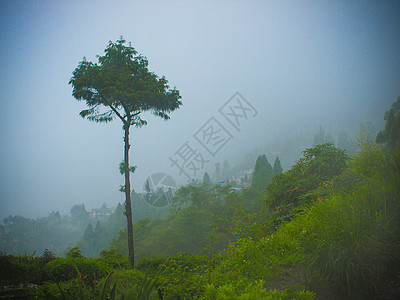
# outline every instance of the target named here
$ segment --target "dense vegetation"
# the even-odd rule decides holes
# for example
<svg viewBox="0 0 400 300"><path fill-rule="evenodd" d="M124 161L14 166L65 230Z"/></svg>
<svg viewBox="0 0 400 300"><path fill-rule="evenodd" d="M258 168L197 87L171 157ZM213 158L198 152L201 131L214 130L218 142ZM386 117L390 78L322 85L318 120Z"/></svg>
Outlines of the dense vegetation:
<svg viewBox="0 0 400 300"><path fill-rule="evenodd" d="M25 292L39 299L65 298L95 299L103 297L137 299L312 299L327 296L342 299L393 299L400 296L398 280L400 271L400 150L392 132L384 138L389 131L381 131L379 140L383 145L376 144L365 131L358 140L358 152L351 157L331 143L318 144L304 151L302 156L290 170L276 175L264 156L259 157L252 185L239 191L230 189L229 185L211 185L208 178L203 184L182 186L175 194L169 215L165 218L139 219L134 223L137 263L134 269L130 267L126 242L127 229L121 229L108 248L101 251L100 255L94 258L84 256L79 248L72 248L65 257L56 257L48 250L41 256L1 255L1 279L3 283L31 282L39 285L35 288L27 288ZM81 242L95 241L92 235L97 227L86 232ZM265 171L274 174L273 179L266 176ZM265 180L264 189L260 189L261 180ZM123 214L121 206L118 214Z"/></svg>
<svg viewBox="0 0 400 300"><path fill-rule="evenodd" d="M23 217L18 215L6 217L3 221L4 225L0 225L0 247L1 251L11 254L20 254L37 252L41 253L48 249L58 255L64 255L67 248L71 248L82 235L88 224L94 225L99 221L105 220L102 216L91 217L83 204L77 204L72 207L69 216L64 216L58 212L51 212L48 217L33 219Z"/></svg>

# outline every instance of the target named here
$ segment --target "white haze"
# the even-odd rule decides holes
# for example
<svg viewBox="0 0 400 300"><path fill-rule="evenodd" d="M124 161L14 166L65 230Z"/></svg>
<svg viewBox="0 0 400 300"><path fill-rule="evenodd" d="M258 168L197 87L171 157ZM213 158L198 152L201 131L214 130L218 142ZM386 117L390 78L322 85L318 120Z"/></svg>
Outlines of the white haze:
<svg viewBox="0 0 400 300"><path fill-rule="evenodd" d="M357 134L361 123L371 121L378 131L383 127L383 114L400 94L400 2L390 1L11 1L2 0L0 4L0 80L1 120L0 217L17 214L29 217L45 216L55 209L67 214L73 204L84 203L87 208L100 207L104 202L111 206L124 201L124 195L117 190L124 180L117 169L123 158L122 126L118 119L109 124L96 124L83 119L77 114L86 106L73 98L68 83L73 71L85 55L88 60L96 61L96 55L102 55L109 40L115 41L121 35L149 60L151 70L160 75L165 75L171 85L181 91L183 106L166 122L146 114L148 126L131 130L131 163L138 166L132 178L133 188L140 191L147 176L157 172L170 173L180 185L186 181L171 165L170 158L187 140L200 149L192 135L212 116L220 118L218 109L238 90L259 113L247 120L239 132L229 128L233 138L205 168L212 171L215 162L227 160L233 165L240 163L247 152L268 153L270 161L276 155L292 154L286 161L280 158L284 168L288 168L307 146L311 146L313 137L320 126L335 137L342 130L351 135Z"/></svg>

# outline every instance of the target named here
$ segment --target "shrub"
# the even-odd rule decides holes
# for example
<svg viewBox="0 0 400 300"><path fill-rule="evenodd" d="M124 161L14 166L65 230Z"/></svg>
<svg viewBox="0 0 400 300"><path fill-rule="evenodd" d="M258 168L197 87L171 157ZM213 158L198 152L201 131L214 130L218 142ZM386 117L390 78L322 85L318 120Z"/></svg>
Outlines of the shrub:
<svg viewBox="0 0 400 300"><path fill-rule="evenodd" d="M39 257L35 257L35 252L31 255L27 255L29 254L14 256L15 255L0 254L0 280L2 284L11 284L25 282L36 283L40 283L43 277L42 270L43 263Z"/></svg>
<svg viewBox="0 0 400 300"><path fill-rule="evenodd" d="M84 277L86 281L91 282L98 280L106 276L108 272L112 269L99 259L80 257L76 258L69 257L65 258L58 258L50 262L45 266L45 270L50 279L54 282L67 281L72 279L77 278L77 273L75 265L76 265L81 273Z"/></svg>
<svg viewBox="0 0 400 300"><path fill-rule="evenodd" d="M235 287L231 284L226 284L218 287L214 287L214 285L207 285L203 296L205 300L247 300L258 299L267 300L280 299L284 300L286 299L307 300L314 299L314 293L306 290L303 286L288 286L282 290L276 290L276 289L268 291L264 288L264 280L260 280L249 284L243 291L236 291Z"/></svg>
<svg viewBox="0 0 400 300"><path fill-rule="evenodd" d="M107 250L105 249L100 252L100 260L105 264L115 269L126 269L130 267L130 265L128 257L121 254L121 252L117 249L111 249Z"/></svg>
<svg viewBox="0 0 400 300"><path fill-rule="evenodd" d="M318 224L319 229L316 234L316 246L311 254L308 266L311 275L315 280L332 285L345 290L352 297L368 297L381 293L385 282L395 278L400 267L400 174L399 170L400 160L399 150L388 153L381 150L365 149L350 164L350 168L345 175L352 174L358 179L359 185L351 189L338 190L324 201L316 204L309 210L308 217L314 224Z"/></svg>
<svg viewBox="0 0 400 300"><path fill-rule="evenodd" d="M343 172L346 167L348 158L344 150L334 147L331 143L318 145L303 151L303 155L289 171L276 175L271 183L267 187L267 193L266 202L271 211L274 212L275 223L280 224L281 222L291 220L297 213L302 211L301 206L313 202L315 198L315 190L319 188L323 183L331 180Z"/></svg>

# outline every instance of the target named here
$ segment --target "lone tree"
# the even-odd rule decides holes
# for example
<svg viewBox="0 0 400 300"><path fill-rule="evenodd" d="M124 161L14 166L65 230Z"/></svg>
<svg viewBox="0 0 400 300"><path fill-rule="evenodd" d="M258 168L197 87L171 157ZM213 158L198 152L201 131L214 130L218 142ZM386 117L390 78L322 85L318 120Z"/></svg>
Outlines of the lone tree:
<svg viewBox="0 0 400 300"><path fill-rule="evenodd" d="M276 175L282 173L283 169L282 169L280 161L278 156L277 156L274 162L273 169L273 175Z"/></svg>
<svg viewBox="0 0 400 300"><path fill-rule="evenodd" d="M254 170L251 186L261 191L265 189L268 183L270 183L273 177L273 170L265 154L261 155L260 154L258 158L257 158Z"/></svg>
<svg viewBox="0 0 400 300"><path fill-rule="evenodd" d="M179 108L182 103L179 99L181 98L178 90L169 88L168 83L164 76L160 78L148 69L148 60L134 49L131 44L125 45L125 41L122 37L114 43L110 41L103 56L97 56L98 63L88 62L85 57L73 72L73 76L69 82L73 88L72 95L79 101L85 101L88 108L80 112L80 116L94 122L109 122L117 118L122 121L124 134L124 159L120 166L120 173L125 176L125 185L121 187L121 191L125 192L126 200L126 210L128 234L128 243L130 262L134 267L134 251L131 202L130 193L130 172L134 172L136 167L129 164L129 132L131 126L140 127L148 123L141 117L141 113L147 111L166 120L170 118L169 113Z"/></svg>
<svg viewBox="0 0 400 300"><path fill-rule="evenodd" d="M210 186L211 184L211 182L209 174L206 172L205 171L203 178L203 185Z"/></svg>

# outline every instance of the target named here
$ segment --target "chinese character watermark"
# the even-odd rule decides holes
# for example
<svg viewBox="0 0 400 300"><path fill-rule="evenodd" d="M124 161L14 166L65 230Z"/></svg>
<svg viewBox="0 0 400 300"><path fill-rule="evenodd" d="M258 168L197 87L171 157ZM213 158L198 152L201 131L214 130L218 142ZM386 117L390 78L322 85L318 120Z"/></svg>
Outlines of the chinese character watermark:
<svg viewBox="0 0 400 300"><path fill-rule="evenodd" d="M192 172L192 175L195 176L197 175L197 171L204 169L205 162L206 164L210 160L205 160L201 152L196 149L191 147L187 141L174 153L174 156L169 158L172 163L171 166L176 166L179 170L179 175L185 175L189 181L193 178L189 175L189 172Z"/></svg>
<svg viewBox="0 0 400 300"><path fill-rule="evenodd" d="M234 128L240 132L240 128L241 122L247 120L251 117L255 117L258 113L256 109L238 92L237 92L218 110L221 114Z"/></svg>
<svg viewBox="0 0 400 300"><path fill-rule="evenodd" d="M143 185L142 196L145 201L152 206L157 207L164 207L169 205L172 197L177 188L177 186L173 178L169 175L165 173L155 173L148 177Z"/></svg>
<svg viewBox="0 0 400 300"><path fill-rule="evenodd" d="M215 159L217 153L234 138L230 131L224 126L222 121L213 116L197 130L193 136L196 141ZM187 141L174 153L174 155L168 159L172 162L171 167L176 167L179 171L179 175L184 175L190 181L199 174L210 160L201 152ZM218 111L230 125L240 132L240 127L244 121L246 121L256 116L258 112L239 92L236 92Z"/></svg>
<svg viewBox="0 0 400 300"><path fill-rule="evenodd" d="M221 150L233 137L218 120L212 117L194 134L194 137L214 158L220 149Z"/></svg>

